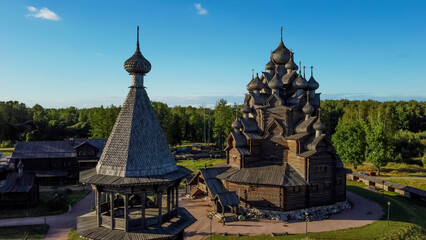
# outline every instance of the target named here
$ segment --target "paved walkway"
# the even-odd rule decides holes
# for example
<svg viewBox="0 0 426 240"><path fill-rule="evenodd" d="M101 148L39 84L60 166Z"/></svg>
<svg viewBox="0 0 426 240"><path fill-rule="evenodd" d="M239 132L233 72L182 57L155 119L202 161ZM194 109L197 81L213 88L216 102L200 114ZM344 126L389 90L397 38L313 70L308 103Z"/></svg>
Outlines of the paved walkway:
<svg viewBox="0 0 426 240"><path fill-rule="evenodd" d="M381 206L376 203L347 191L347 196L353 204L353 208L332 216L326 220L309 222L308 229L309 232L319 232L350 228L359 227L369 224L380 218L383 214ZM283 222L271 220L232 222L228 223L224 226L215 219L212 221L212 230L213 234L220 234L224 233L233 234L253 235L277 233L305 233L305 222ZM182 200L180 203L182 207L185 207L198 221L185 230L185 240L198 240L206 238L209 234L210 223L207 215L209 206L203 200Z"/></svg>
<svg viewBox="0 0 426 240"><path fill-rule="evenodd" d="M73 206L72 211L64 214L44 217L44 216L39 217L21 218L4 219L0 220L0 226L12 226L25 225L44 224L46 218L46 222L50 227L48 233L45 239L48 240L66 240L68 232L72 229L76 227L76 218L79 216L89 212L92 205L94 205L94 192L90 193L90 194Z"/></svg>

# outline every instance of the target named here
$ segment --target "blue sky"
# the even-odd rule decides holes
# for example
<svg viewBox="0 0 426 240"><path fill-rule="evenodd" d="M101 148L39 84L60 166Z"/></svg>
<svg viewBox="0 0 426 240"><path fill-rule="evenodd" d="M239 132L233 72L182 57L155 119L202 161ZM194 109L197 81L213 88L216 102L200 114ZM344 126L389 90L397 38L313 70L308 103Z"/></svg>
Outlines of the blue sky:
<svg viewBox="0 0 426 240"><path fill-rule="evenodd" d="M163 101L170 105L198 105L212 106L220 97L239 104L244 100L245 87L251 78L251 68L260 73L268 61L270 52L279 45L280 26L284 27L284 44L295 52L295 60L307 66L314 66L314 75L319 83L323 98L335 99L426 100L426 1L317 1L297 0L289 1L230 1L222 0L200 1L177 0L169 1L110 1L0 0L0 101L11 100L21 101L31 106L38 103L46 107L62 107L75 106L79 108L113 104L121 105L128 91L130 79L122 63L134 53L137 24L141 29L141 51L152 64L152 70L146 77L145 84L151 100Z"/></svg>

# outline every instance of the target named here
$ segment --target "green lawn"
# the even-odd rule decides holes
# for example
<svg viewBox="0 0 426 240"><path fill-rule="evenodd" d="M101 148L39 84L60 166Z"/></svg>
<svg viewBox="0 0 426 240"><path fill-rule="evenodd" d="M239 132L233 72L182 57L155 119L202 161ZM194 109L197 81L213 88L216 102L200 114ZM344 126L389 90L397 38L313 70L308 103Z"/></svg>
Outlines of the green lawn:
<svg viewBox="0 0 426 240"><path fill-rule="evenodd" d="M206 165L206 167L210 167L226 161L226 159L200 159L196 160L179 160L177 161L177 165L183 166L193 171L194 174L197 173L200 168L204 168L204 165Z"/></svg>
<svg viewBox="0 0 426 240"><path fill-rule="evenodd" d="M12 154L14 150L14 148L0 148L0 152L1 152L5 155L12 155Z"/></svg>
<svg viewBox="0 0 426 240"><path fill-rule="evenodd" d="M40 199L39 203L36 207L28 208L16 208L4 210L0 211L0 219L10 218L27 217L31 217L52 215L56 215L64 213L68 211L68 205L73 205L91 192L88 190L76 190L70 194L66 195L65 199L66 203L64 208L59 210L50 210L48 201L54 197L55 192L44 192L40 193Z"/></svg>
<svg viewBox="0 0 426 240"><path fill-rule="evenodd" d="M426 207L424 203L406 198L392 192L384 192L384 197L382 191L374 192L364 189L367 185L353 181L347 180L347 187L348 190L380 204L386 211L388 200L391 204L390 211L390 221L388 226L386 219L387 215L385 214L380 221L377 221L364 227L317 233L309 233L308 238L303 234L298 234L285 236L273 237L268 235L250 236L228 236L216 235L212 238L216 240L225 239L229 240L236 239L252 239L257 240L280 239L341 239L367 240L374 239L393 239L397 240L414 239L426 239Z"/></svg>
<svg viewBox="0 0 426 240"><path fill-rule="evenodd" d="M77 231L78 230L74 229L72 230L68 233L68 237L67 240L84 240L84 238L79 237L78 233L77 235Z"/></svg>
<svg viewBox="0 0 426 240"><path fill-rule="evenodd" d="M401 163L389 162L386 166L381 168L381 176L386 177L426 177L426 167L423 167L417 164L411 164ZM367 162L366 162L362 165L357 167L357 169L354 169L353 166L345 164L345 168L347 168L357 172L377 172L377 170L371 163Z"/></svg>
<svg viewBox="0 0 426 240"><path fill-rule="evenodd" d="M48 231L49 227L48 225L27 225L25 226L16 226L0 227L0 239L3 240L22 239L45 239L45 237Z"/></svg>

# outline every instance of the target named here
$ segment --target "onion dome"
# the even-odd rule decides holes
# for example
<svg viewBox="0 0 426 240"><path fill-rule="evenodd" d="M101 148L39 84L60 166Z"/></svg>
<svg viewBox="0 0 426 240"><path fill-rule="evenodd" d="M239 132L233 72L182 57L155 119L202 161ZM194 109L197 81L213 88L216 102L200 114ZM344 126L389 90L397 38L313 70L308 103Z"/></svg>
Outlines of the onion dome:
<svg viewBox="0 0 426 240"><path fill-rule="evenodd" d="M294 80L292 84L293 88L298 89L303 89L307 87L307 82L305 78L303 78L301 71L301 70L299 72L299 73L298 77ZM301 61L299 64L300 65L299 70L300 68L301 69Z"/></svg>
<svg viewBox="0 0 426 240"><path fill-rule="evenodd" d="M263 89L264 87L264 85L262 81L260 81L260 79L258 75L258 72L256 75L256 78L252 78L252 79L249 84L248 84L246 88L247 88L248 91L259 90Z"/></svg>
<svg viewBox="0 0 426 240"><path fill-rule="evenodd" d="M309 97L309 92L307 95L307 99L308 99L306 104L305 105L302 109L302 111L306 114L312 114L314 110L313 106L310 104Z"/></svg>
<svg viewBox="0 0 426 240"><path fill-rule="evenodd" d="M298 70L298 66L294 63L294 54L291 50L290 52L290 60L285 64L285 68L288 70L292 70L296 71Z"/></svg>
<svg viewBox="0 0 426 240"><path fill-rule="evenodd" d="M313 128L317 131L321 131L322 132L325 128L325 126L321 120L320 115L320 113L318 113L318 117L317 121L313 124Z"/></svg>
<svg viewBox="0 0 426 240"><path fill-rule="evenodd" d="M314 79L313 74L313 66L311 66L311 76L308 82L308 84L307 88L310 90L315 90L319 88L319 83Z"/></svg>
<svg viewBox="0 0 426 240"><path fill-rule="evenodd" d="M246 114L251 113L251 108L246 104L245 103L241 110L241 112L246 113Z"/></svg>
<svg viewBox="0 0 426 240"><path fill-rule="evenodd" d="M149 61L141 54L139 44L139 25L137 28L137 47L135 52L132 57L131 57L125 61L124 66L125 70L131 74L144 74L148 73L151 69L151 65Z"/></svg>
<svg viewBox="0 0 426 240"><path fill-rule="evenodd" d="M290 59L290 51L285 46L282 39L282 32L283 28L281 28L281 40L279 45L272 53L272 60L277 64L283 65L287 63Z"/></svg>
<svg viewBox="0 0 426 240"><path fill-rule="evenodd" d="M278 75L278 71L275 71L275 73L272 79L270 80L268 84L269 88L274 89L279 89L283 87L283 83L281 79Z"/></svg>
<svg viewBox="0 0 426 240"><path fill-rule="evenodd" d="M231 126L234 130L238 130L242 128L243 127L241 121L237 118L231 125Z"/></svg>
<svg viewBox="0 0 426 240"><path fill-rule="evenodd" d="M251 81L247 84L246 89L250 92L252 92L254 89L254 87L252 83L254 80L254 75L252 75L252 77Z"/></svg>
<svg viewBox="0 0 426 240"><path fill-rule="evenodd" d="M265 65L265 69L268 70L274 70L275 69L275 65L272 61L272 59Z"/></svg>

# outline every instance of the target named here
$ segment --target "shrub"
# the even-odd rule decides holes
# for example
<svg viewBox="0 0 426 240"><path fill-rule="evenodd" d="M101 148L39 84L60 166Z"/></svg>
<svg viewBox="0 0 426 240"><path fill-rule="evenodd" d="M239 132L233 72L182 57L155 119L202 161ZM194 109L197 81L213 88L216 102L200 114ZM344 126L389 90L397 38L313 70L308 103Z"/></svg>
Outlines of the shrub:
<svg viewBox="0 0 426 240"><path fill-rule="evenodd" d="M55 194L55 195L52 199L48 201L48 206L50 210L56 211L63 210L67 208L65 197L61 194Z"/></svg>
<svg viewBox="0 0 426 240"><path fill-rule="evenodd" d="M425 153L422 158L423 167L426 168L426 153Z"/></svg>
<svg viewBox="0 0 426 240"><path fill-rule="evenodd" d="M64 192L68 195L71 195L73 193L72 189L68 188L65 188Z"/></svg>

